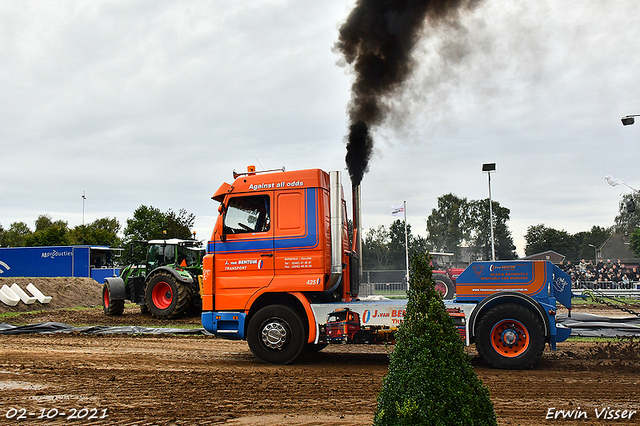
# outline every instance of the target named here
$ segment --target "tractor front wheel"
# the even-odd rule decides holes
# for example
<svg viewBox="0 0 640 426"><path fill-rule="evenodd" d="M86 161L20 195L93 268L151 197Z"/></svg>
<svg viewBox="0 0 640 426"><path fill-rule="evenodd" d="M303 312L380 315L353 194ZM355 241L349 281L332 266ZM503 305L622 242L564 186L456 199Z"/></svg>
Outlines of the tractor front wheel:
<svg viewBox="0 0 640 426"><path fill-rule="evenodd" d="M543 325L540 319L529 309L519 304L507 303L492 308L483 316L478 325L476 340L476 347L481 357L495 368L508 369L522 369L530 367L543 353L545 342Z"/></svg>
<svg viewBox="0 0 640 426"><path fill-rule="evenodd" d="M288 364L292 362L299 356L306 344L305 328L299 314L289 307L284 305L273 305L261 308L249 321L247 332L247 341L252 352L260 361L273 364Z"/></svg>
<svg viewBox="0 0 640 426"><path fill-rule="evenodd" d="M103 285L102 297L103 303L103 311L106 315L110 315L117 316L122 314L124 310L124 300L112 300L112 293L111 284L108 280Z"/></svg>
<svg viewBox="0 0 640 426"><path fill-rule="evenodd" d="M148 282L145 289L145 301L150 313L155 317L160 319L173 318L184 314L190 303L190 292L187 284L180 282L172 275L166 272L159 272L151 277Z"/></svg>

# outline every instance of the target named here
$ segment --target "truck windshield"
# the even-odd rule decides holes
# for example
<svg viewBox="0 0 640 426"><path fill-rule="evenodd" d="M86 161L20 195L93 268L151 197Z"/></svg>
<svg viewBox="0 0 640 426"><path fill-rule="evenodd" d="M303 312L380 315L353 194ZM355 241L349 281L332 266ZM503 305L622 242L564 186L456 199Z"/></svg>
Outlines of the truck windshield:
<svg viewBox="0 0 640 426"><path fill-rule="evenodd" d="M336 312L329 314L328 319L327 317L327 322L341 322L346 320L347 311L342 311L340 312Z"/></svg>
<svg viewBox="0 0 640 426"><path fill-rule="evenodd" d="M230 234L258 232L267 232L270 228L269 196L259 196L237 197L231 199L228 203L224 221L224 232Z"/></svg>

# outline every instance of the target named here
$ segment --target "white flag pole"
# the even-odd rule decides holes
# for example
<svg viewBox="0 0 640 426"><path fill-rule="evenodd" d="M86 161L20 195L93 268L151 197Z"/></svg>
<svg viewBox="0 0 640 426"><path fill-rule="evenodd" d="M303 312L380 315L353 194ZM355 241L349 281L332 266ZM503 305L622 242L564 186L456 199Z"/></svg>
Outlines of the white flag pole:
<svg viewBox="0 0 640 426"><path fill-rule="evenodd" d="M631 189L635 192L640 192L634 188L609 174L605 175L605 179L610 185L615 187L616 186L621 184L626 186Z"/></svg>

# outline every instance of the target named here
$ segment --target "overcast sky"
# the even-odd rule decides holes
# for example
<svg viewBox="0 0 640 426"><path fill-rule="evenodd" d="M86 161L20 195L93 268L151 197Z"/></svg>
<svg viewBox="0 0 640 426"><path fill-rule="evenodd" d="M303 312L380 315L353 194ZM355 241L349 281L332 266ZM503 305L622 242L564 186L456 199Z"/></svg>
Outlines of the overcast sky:
<svg viewBox="0 0 640 426"><path fill-rule="evenodd" d="M116 217L123 226L140 204L195 213L198 239L209 239L218 206L210 198L223 181L232 182L232 172L253 163L259 168L343 170L352 75L333 49L340 28L355 1L260 0L39 1L0 1L0 159L0 223L6 230L14 221L24 221L32 228L40 213L69 222L70 227L82 224L82 195L85 190L84 223L103 217ZM639 158L640 123L623 128L620 116L640 113L640 13L636 1L487 0L463 19L458 31L427 29L416 50L418 68L397 99L389 121L375 132L376 149L362 187L364 228L392 223L391 206L407 201L408 219L415 233L426 234L425 221L441 195L451 192L471 200L488 197L487 175L481 172L482 163L495 162L498 170L492 176L492 198L511 210L510 227L519 253L523 255L527 226L540 224L574 233L612 224L625 186L610 187L603 178L609 173L633 187L640 187Z"/></svg>

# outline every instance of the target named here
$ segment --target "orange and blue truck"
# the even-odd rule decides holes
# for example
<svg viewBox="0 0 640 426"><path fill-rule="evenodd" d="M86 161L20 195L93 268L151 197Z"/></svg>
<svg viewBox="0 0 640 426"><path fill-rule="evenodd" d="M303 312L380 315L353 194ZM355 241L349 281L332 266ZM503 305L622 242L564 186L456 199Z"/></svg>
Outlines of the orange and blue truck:
<svg viewBox="0 0 640 426"><path fill-rule="evenodd" d="M371 300L359 297L361 262L360 188L353 186L353 232L349 231L346 202L339 171L325 172L319 169L257 172L251 165L245 173L234 173L234 183L223 183L211 198L219 203L217 220L203 260L201 321L205 329L219 337L246 340L255 357L265 363L287 364L296 360L303 351L316 351L335 341L361 343L393 340L394 331L403 321L407 300ZM456 279L456 297L443 301L467 345L475 344L479 354L487 363L497 368L520 369L529 367L539 358L547 344L552 348L569 337L571 330L555 322L558 305L571 309L571 278L549 261L522 261L473 262ZM344 337L328 336L337 312L357 314L358 326ZM355 333L356 328L367 332Z"/></svg>

